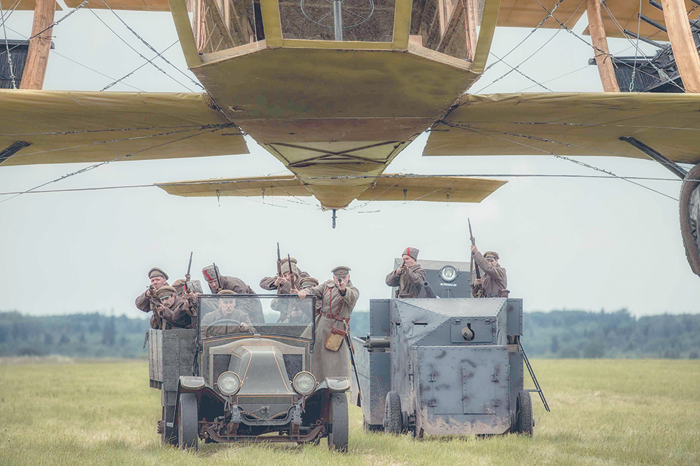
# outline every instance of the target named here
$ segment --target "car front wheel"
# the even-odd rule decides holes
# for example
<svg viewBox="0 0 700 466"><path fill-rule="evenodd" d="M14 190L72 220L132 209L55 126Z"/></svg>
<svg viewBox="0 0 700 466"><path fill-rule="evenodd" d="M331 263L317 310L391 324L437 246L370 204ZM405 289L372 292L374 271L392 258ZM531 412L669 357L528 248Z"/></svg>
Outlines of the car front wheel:
<svg viewBox="0 0 700 466"><path fill-rule="evenodd" d="M347 395L344 393L330 393L331 415L331 431L328 436L328 443L329 449L345 452L348 450L349 427L348 414L348 406Z"/></svg>
<svg viewBox="0 0 700 466"><path fill-rule="evenodd" d="M178 440L180 449L189 449L193 448L196 450L198 446L198 410L196 393L184 393L180 395L178 407Z"/></svg>

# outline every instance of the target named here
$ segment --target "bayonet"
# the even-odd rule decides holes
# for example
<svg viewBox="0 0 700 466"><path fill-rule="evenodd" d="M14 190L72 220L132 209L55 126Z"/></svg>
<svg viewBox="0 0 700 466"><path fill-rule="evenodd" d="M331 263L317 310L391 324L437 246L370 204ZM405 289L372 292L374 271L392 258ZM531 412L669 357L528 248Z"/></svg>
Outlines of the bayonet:
<svg viewBox="0 0 700 466"><path fill-rule="evenodd" d="M470 280L472 280L474 270L475 271L477 280L481 279L480 273L478 265L474 266L474 254L472 251L471 255L470 266ZM472 292L472 297L483 297L483 286L480 284L471 284ZM469 231L471 244L473 246L475 246L475 239L473 235L470 219L468 218Z"/></svg>
<svg viewBox="0 0 700 466"><path fill-rule="evenodd" d="M186 282L189 282L191 278L190 272L191 270L192 260L193 256L193 252L191 252L188 265L187 271L185 276Z"/></svg>
<svg viewBox="0 0 700 466"><path fill-rule="evenodd" d="M279 242L277 242L277 273L279 277L282 277L281 266L281 259Z"/></svg>

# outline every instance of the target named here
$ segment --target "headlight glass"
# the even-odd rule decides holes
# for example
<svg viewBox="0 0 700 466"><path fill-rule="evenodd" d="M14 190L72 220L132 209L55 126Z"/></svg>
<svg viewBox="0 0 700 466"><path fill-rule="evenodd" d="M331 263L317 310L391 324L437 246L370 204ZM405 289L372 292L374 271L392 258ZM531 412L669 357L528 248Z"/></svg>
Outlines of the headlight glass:
<svg viewBox="0 0 700 466"><path fill-rule="evenodd" d="M449 265L444 267L440 270L439 275L442 280L446 282L452 282L456 280L458 274L456 269L452 266Z"/></svg>
<svg viewBox="0 0 700 466"><path fill-rule="evenodd" d="M233 372L227 371L220 375L217 381L217 385L218 389L223 395L228 396L234 395L240 390L241 384L239 377Z"/></svg>
<svg viewBox="0 0 700 466"><path fill-rule="evenodd" d="M301 395L305 396L313 393L316 388L316 380L313 374L309 372L298 372L294 378L292 384L295 391Z"/></svg>

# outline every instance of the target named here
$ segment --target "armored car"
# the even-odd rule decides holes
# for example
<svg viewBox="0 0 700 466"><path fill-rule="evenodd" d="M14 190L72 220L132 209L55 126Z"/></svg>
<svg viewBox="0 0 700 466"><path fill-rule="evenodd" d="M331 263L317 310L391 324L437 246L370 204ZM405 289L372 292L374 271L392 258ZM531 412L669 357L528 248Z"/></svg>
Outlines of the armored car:
<svg viewBox="0 0 700 466"><path fill-rule="evenodd" d="M534 424L530 391L541 391L521 345L523 311L522 300L506 298L471 298L468 263L432 261L419 261L427 271L427 279L438 297L414 299L400 298L370 300L370 333L364 337L354 337L356 372L352 378L351 401L362 408L364 427L369 430L384 430L390 433L410 432L419 437L425 434L444 435L523 433L532 436ZM524 389L524 366L529 368L537 389Z"/></svg>

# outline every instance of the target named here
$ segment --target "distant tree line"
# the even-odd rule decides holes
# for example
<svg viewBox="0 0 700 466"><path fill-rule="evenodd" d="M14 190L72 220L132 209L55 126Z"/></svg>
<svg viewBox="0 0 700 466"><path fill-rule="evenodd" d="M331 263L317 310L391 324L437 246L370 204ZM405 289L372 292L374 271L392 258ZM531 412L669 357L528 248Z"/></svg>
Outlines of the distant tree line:
<svg viewBox="0 0 700 466"><path fill-rule="evenodd" d="M549 358L641 358L700 359L700 314L672 315L668 314L648 316L636 318L624 309L615 312L559 311L524 313L522 344L530 357ZM150 326L147 318L133 318L95 313L45 316L27 316L16 311L0 312L0 356L38 355L62 355L76 357L119 357L130 358L147 357L147 348L143 348L145 333ZM351 320L351 332L355 337L369 334L369 314L365 311L354 311Z"/></svg>
<svg viewBox="0 0 700 466"><path fill-rule="evenodd" d="M113 315L107 316L98 313L44 316L28 316L15 311L0 313L0 356L18 356L62 355L76 357L121 357L128 358L147 357L147 350L143 346L146 330L150 327L148 319L129 318L123 315L118 317Z"/></svg>
<svg viewBox="0 0 700 466"><path fill-rule="evenodd" d="M525 312L523 319L523 331L522 344L529 357L548 358L637 358L700 359L700 314L673 315L669 314L635 317L625 309L613 312L563 311L558 310L547 312ZM361 336L369 334L369 314L365 312L353 312L351 323L352 335Z"/></svg>

